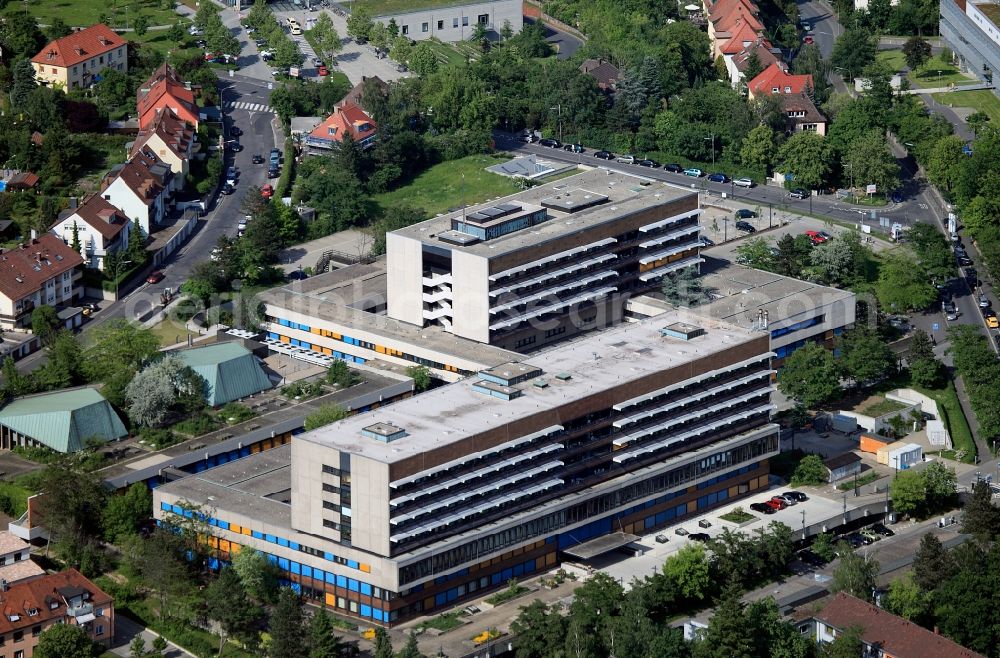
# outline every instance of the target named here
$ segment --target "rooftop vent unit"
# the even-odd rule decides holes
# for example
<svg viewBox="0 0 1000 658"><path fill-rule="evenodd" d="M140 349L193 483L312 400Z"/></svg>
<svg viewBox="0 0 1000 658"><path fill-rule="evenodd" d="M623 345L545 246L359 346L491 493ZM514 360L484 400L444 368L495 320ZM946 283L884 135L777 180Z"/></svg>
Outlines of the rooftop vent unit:
<svg viewBox="0 0 1000 658"><path fill-rule="evenodd" d="M408 434L404 429L388 423L377 423L363 428L361 432L363 436L387 443L400 438L404 437Z"/></svg>
<svg viewBox="0 0 1000 658"><path fill-rule="evenodd" d="M704 328L694 325L681 322L677 322L660 329L660 334L665 337L669 337L687 341L706 333Z"/></svg>
<svg viewBox="0 0 1000 658"><path fill-rule="evenodd" d="M540 368L521 362L508 362L479 372L479 377L484 381L507 387L513 386L533 378L538 377L544 373Z"/></svg>
<svg viewBox="0 0 1000 658"><path fill-rule="evenodd" d="M519 397L524 394L520 389L497 384L491 381L481 380L473 384L472 389L475 392L497 398L505 401L509 401Z"/></svg>

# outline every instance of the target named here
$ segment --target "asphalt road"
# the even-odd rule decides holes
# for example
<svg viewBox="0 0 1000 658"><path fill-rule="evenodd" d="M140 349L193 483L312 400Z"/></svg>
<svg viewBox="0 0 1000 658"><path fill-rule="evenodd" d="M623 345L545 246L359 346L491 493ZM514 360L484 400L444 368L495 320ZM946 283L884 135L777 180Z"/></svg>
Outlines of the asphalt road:
<svg viewBox="0 0 1000 658"><path fill-rule="evenodd" d="M558 51L557 56L558 59L568 59L574 55L584 43L577 37L549 24L544 24L546 41L556 47ZM527 23L534 20L527 17L523 20Z"/></svg>

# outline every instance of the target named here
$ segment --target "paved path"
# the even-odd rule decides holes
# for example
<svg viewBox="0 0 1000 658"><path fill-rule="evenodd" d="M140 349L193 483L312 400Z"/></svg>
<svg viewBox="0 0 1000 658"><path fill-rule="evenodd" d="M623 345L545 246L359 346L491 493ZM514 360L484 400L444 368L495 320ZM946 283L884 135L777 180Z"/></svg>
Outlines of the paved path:
<svg viewBox="0 0 1000 658"><path fill-rule="evenodd" d="M913 88L900 92L904 94L914 95L919 94L928 94L945 93L959 91L965 91L993 89L995 85L984 83L966 84L946 87L924 88Z"/></svg>
<svg viewBox="0 0 1000 658"><path fill-rule="evenodd" d="M134 637L141 635L146 642L146 651L152 650L152 644L158 634L147 628L142 627L139 623L124 615L117 615L115 621L115 635L111 652L115 655L127 658L131 655L129 647ZM188 652L177 645L168 641L168 648L162 655L166 658L198 658L193 654Z"/></svg>

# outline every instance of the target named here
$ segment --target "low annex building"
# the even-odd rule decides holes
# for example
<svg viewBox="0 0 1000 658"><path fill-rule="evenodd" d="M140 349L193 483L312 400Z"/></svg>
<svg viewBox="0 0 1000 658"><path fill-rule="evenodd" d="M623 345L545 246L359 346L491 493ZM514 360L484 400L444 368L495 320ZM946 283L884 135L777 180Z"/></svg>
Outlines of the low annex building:
<svg viewBox="0 0 1000 658"><path fill-rule="evenodd" d="M0 449L9 449L15 446L41 445L62 453L75 452L85 447L85 440L93 438L109 441L127 436L127 430L109 402L94 387L75 388L17 398L10 402L0 410Z"/></svg>

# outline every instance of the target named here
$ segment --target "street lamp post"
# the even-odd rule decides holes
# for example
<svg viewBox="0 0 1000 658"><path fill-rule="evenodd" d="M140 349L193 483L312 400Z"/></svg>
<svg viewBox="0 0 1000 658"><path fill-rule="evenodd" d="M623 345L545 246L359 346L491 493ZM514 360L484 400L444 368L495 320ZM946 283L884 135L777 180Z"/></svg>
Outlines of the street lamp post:
<svg viewBox="0 0 1000 658"><path fill-rule="evenodd" d="M704 141L711 141L712 159L712 163L713 171L715 168L715 150L714 145L715 141L715 137L714 133L711 133L710 136L704 137Z"/></svg>
<svg viewBox="0 0 1000 658"><path fill-rule="evenodd" d="M119 301L119 296L120 276L123 266L131 265L134 262L130 260L120 260L116 262L114 269L115 275L115 302Z"/></svg>
<svg viewBox="0 0 1000 658"><path fill-rule="evenodd" d="M561 143L563 139L563 134L561 116L561 103L556 104L558 105L548 108L551 110L557 110L558 116L559 139Z"/></svg>

